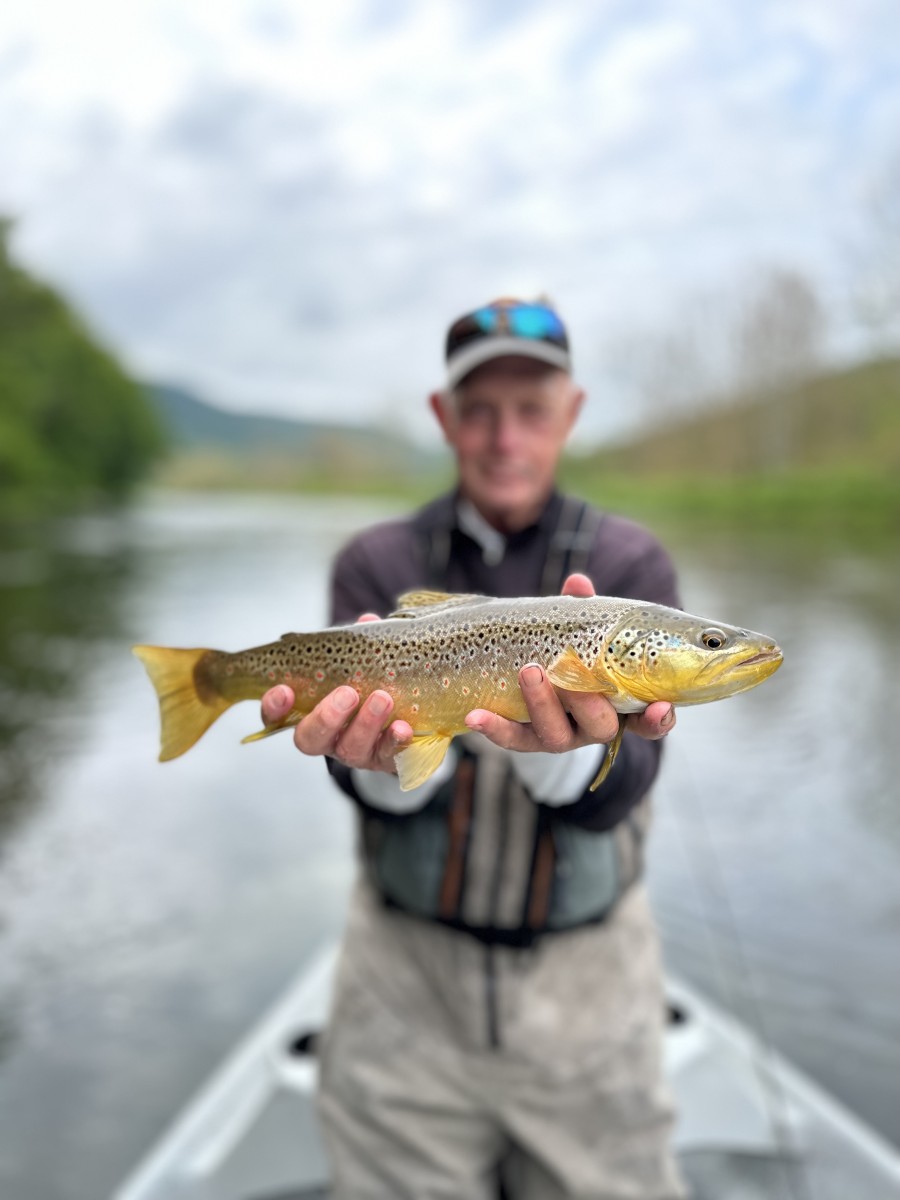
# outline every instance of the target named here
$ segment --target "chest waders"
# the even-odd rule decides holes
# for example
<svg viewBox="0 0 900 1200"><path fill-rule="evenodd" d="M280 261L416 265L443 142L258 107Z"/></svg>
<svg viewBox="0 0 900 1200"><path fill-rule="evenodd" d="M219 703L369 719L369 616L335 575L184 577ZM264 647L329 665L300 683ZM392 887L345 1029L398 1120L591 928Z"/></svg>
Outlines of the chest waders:
<svg viewBox="0 0 900 1200"><path fill-rule="evenodd" d="M363 817L363 849L369 877L387 905L467 932L489 945L530 946L539 935L602 921L642 872L644 839L650 807L645 798L615 828L599 833L562 820L554 808L534 802L511 768L508 754L477 735L464 735L453 742L459 759L455 773L418 813L383 819L369 809ZM568 574L586 570L603 515L586 503L565 496L551 539L541 578L541 595L558 594ZM441 526L422 535L422 550L427 586L445 589L452 530Z"/></svg>

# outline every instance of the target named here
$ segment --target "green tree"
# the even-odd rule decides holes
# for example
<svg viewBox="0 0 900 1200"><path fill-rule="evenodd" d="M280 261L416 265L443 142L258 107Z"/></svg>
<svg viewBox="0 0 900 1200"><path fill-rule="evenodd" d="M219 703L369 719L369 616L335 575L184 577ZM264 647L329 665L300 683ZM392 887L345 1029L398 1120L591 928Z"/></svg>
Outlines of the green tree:
<svg viewBox="0 0 900 1200"><path fill-rule="evenodd" d="M115 358L96 341L74 310L59 294L15 264L9 253L10 221L0 219L0 512L14 505L56 504L96 495L119 499L142 475L163 449L163 435L157 419L141 388L129 378Z"/></svg>

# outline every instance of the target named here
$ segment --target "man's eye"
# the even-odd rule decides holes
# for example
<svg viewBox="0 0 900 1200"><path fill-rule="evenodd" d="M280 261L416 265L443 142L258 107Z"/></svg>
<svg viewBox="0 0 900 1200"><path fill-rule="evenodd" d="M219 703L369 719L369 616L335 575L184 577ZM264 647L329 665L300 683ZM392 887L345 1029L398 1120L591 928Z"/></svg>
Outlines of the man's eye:
<svg viewBox="0 0 900 1200"><path fill-rule="evenodd" d="M488 405L474 403L464 407L461 414L463 420L472 422L483 421L488 417L490 410Z"/></svg>

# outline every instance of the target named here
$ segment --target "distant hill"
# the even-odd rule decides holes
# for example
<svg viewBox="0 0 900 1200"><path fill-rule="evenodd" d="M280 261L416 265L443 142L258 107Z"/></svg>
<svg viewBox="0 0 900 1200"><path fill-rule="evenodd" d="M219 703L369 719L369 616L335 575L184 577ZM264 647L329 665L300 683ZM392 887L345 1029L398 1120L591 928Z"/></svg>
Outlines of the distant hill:
<svg viewBox="0 0 900 1200"><path fill-rule="evenodd" d="M147 394L157 409L170 437L172 445L178 448L214 447L242 453L276 449L281 451L306 452L325 441L338 440L350 446L360 446L379 455L407 455L411 449L405 440L372 427L353 426L332 422L301 420L228 411L206 401L178 386L162 383L146 384Z"/></svg>
<svg viewBox="0 0 900 1200"><path fill-rule="evenodd" d="M786 472L873 472L900 475L900 359L885 359L823 374L797 385L758 396L739 396L672 419L670 423L658 417L646 433L614 447L604 447L581 461L582 468L590 464L598 471L634 475L707 477L776 474Z"/></svg>
<svg viewBox="0 0 900 1200"><path fill-rule="evenodd" d="M381 491L431 475L442 468L444 456L414 445L401 434L369 426L355 426L326 421L300 420L227 411L177 385L150 381L144 388L166 431L173 452L159 475L160 482L176 486L296 488L318 490Z"/></svg>

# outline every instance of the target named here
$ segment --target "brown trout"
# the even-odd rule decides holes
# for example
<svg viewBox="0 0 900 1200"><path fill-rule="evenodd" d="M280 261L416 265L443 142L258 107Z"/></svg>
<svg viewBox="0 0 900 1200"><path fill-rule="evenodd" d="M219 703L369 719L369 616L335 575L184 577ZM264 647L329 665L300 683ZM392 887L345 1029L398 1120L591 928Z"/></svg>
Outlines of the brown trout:
<svg viewBox="0 0 900 1200"><path fill-rule="evenodd" d="M400 597L398 610L385 620L332 627L316 633L287 633L277 642L234 653L208 649L180 649L142 645L134 647L158 694L162 723L160 761L170 760L186 752L225 710L241 700L258 700L268 688L282 682L294 689L295 705L281 721L242 740L252 741L296 725L329 691L347 683L364 698L377 688L392 694L395 708L389 720L402 719L412 727L415 737L395 758L402 790L421 785L440 764L453 737L466 731L464 718L472 709L483 708L522 723L530 719L517 680L519 668L531 662L541 665L554 686L577 692L597 692L607 697L619 714L640 712L654 699L686 706L718 700L750 689L769 677L782 663L782 651L769 637L648 602L604 596L497 599L483 596L417 592ZM592 787L596 788L611 768L622 738L623 722Z"/></svg>

